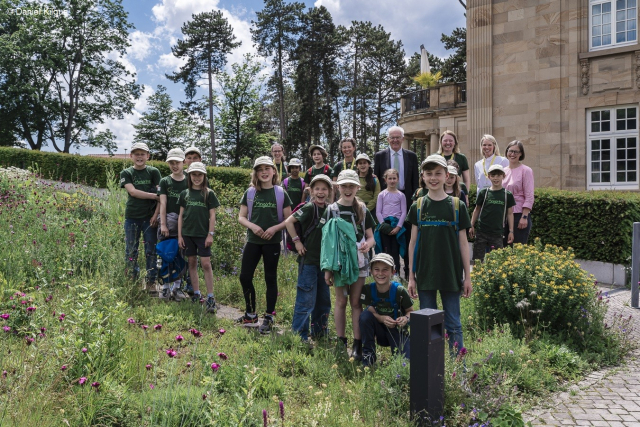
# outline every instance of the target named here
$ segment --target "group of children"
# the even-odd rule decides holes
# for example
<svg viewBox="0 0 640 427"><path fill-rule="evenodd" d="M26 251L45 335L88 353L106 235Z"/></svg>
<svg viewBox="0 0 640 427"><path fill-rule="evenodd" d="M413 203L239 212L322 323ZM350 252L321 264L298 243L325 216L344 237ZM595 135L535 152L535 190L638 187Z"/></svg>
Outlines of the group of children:
<svg viewBox="0 0 640 427"><path fill-rule="evenodd" d="M323 163L327 152L319 145L310 148L315 165L300 179L301 162L293 158L287 168L288 175L282 182L276 165L270 157L258 157L254 163L250 186L241 198L238 222L247 229L247 238L242 254L240 282L245 300L245 313L236 321L247 326L258 326L260 333L269 333L274 326L278 291L277 275L283 232L286 228L298 255L298 277L292 329L305 340L327 337L331 303L330 286L335 288L334 324L338 338L346 346L346 305L350 305L353 336L352 357L368 366L376 361L375 344L387 345L409 357L408 325L414 299L419 298L420 308L437 308L436 297L440 290L451 350L464 347L460 319L460 298L471 294L469 249L466 230L477 237L473 259L482 259L488 246L501 247L502 225L506 217L509 230L513 229L513 195L501 187L504 170L496 164L488 172L492 187L480 192L471 221L457 185L457 170L440 155L430 155L421 164L422 190L417 191L408 213L404 194L397 189L399 174L396 169L388 169L383 177L388 187L377 196L375 216L357 196L372 164L368 158L360 159L368 166L354 170L346 166L332 181L330 167ZM130 152L134 165L121 172L121 184L129 193L125 218L126 260L131 276L136 278L139 271L136 261L140 234L144 233L148 286L156 279L154 247L158 239L175 237L187 257L194 301L205 300L207 311L214 312L216 307L210 258L216 223L215 211L220 203L208 185L206 171L197 148L171 150L167 158L172 174L161 179L158 169L148 166L149 150L145 144L135 143ZM266 310L260 323L253 279L259 260L263 259L266 287ZM404 246L399 238L410 239L409 260L411 271L406 288L392 278L399 267L399 255ZM207 291L206 300L200 294L197 267L197 255L201 260ZM161 296L183 299L175 283L164 285ZM370 257L377 242L373 230L379 238L378 253ZM410 231L404 229L405 217L411 225ZM365 279L371 274L373 282L365 285ZM450 196L447 185L454 190Z"/></svg>

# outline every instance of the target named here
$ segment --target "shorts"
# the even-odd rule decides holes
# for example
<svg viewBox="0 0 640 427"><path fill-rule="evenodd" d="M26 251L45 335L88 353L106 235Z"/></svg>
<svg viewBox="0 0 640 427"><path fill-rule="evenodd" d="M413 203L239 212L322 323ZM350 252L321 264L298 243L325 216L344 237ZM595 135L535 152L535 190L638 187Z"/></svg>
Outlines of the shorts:
<svg viewBox="0 0 640 427"><path fill-rule="evenodd" d="M359 269L359 278L365 278L369 276L369 267L367 266L364 267Z"/></svg>
<svg viewBox="0 0 640 427"><path fill-rule="evenodd" d="M186 247L185 254L187 256L193 256L197 255L201 257L211 257L211 247L205 247L206 237L200 237L182 236Z"/></svg>

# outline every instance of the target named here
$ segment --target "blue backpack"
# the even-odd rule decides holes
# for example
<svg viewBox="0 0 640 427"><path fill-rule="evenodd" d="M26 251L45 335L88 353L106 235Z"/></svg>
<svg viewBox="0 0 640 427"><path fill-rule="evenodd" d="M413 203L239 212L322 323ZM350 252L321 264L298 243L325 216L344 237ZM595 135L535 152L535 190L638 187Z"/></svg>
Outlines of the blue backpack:
<svg viewBox="0 0 640 427"><path fill-rule="evenodd" d="M159 242L156 246L156 253L162 259L162 263L159 274L164 284L173 282L179 279L184 273L186 269L186 263L179 251L178 240L174 238L172 238Z"/></svg>
<svg viewBox="0 0 640 427"><path fill-rule="evenodd" d="M391 304L393 308L393 320L397 319L399 306L398 306L396 297L398 285L399 286L401 285L397 282L393 281L391 283L389 294L389 298L380 298L377 293L376 282L370 284L370 288L372 303L370 305L377 309L377 305L381 302L387 302Z"/></svg>
<svg viewBox="0 0 640 427"><path fill-rule="evenodd" d="M424 200L424 197L421 197L416 201L417 205L417 210L418 232L413 257L413 271L416 271L417 252L419 245L421 234L421 230L423 226L439 226L454 227L457 237L459 234L459 209L460 199L457 197L448 196L451 201L454 221L423 221L421 217L421 212Z"/></svg>

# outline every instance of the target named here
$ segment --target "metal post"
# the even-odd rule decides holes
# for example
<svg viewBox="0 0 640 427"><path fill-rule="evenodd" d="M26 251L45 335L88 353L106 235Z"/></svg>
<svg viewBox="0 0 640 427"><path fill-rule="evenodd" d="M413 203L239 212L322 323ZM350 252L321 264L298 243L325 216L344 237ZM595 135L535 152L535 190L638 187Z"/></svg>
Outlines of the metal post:
<svg viewBox="0 0 640 427"><path fill-rule="evenodd" d="M410 339L411 353L410 378L410 407L412 415L419 425L429 426L443 414L444 408L444 348L445 344L444 335L444 311L428 309L411 312L411 335Z"/></svg>
<svg viewBox="0 0 640 427"><path fill-rule="evenodd" d="M634 222L633 226L632 249L632 254L631 265L632 269L631 276L631 307L635 308L639 308L639 292L640 270L640 222Z"/></svg>

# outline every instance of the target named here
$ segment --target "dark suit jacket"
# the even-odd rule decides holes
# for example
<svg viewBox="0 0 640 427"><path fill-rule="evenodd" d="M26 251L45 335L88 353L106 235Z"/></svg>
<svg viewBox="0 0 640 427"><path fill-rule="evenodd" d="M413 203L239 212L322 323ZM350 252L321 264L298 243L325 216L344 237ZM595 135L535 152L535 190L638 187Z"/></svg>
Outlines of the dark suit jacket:
<svg viewBox="0 0 640 427"><path fill-rule="evenodd" d="M411 198L419 186L419 166L417 156L413 151L402 149L403 153L404 167L404 175L405 188L403 192L405 195L407 203L407 213L412 203ZM384 182L383 175L386 170L391 168L390 149L384 149L375 154L374 159L374 174L380 179L381 189L386 189L386 183Z"/></svg>

